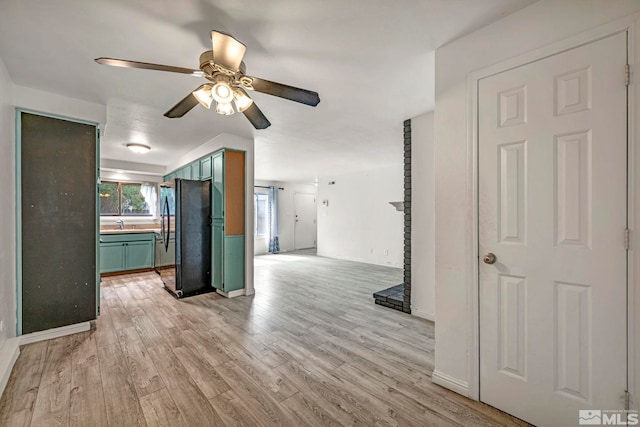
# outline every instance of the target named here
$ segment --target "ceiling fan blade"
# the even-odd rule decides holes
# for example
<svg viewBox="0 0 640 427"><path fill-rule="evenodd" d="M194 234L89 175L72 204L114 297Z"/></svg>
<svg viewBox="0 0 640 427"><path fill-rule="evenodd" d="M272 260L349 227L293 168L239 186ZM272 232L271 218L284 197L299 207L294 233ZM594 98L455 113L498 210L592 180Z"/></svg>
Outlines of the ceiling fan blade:
<svg viewBox="0 0 640 427"><path fill-rule="evenodd" d="M165 117L172 118L179 118L183 116L192 109L199 103L198 101L192 93L190 93L180 101L168 111L164 115Z"/></svg>
<svg viewBox="0 0 640 427"><path fill-rule="evenodd" d="M212 33L213 57L213 61L217 64L232 71L237 71L241 64L247 47L230 35L214 30Z"/></svg>
<svg viewBox="0 0 640 427"><path fill-rule="evenodd" d="M118 67L131 68L145 69L170 72L186 74L199 77L203 77L204 73L199 70L156 64L143 62L101 57L94 60L100 64Z"/></svg>
<svg viewBox="0 0 640 427"><path fill-rule="evenodd" d="M290 86L254 77L250 77L252 80L252 86L256 91L279 97L304 104L316 107L320 101L319 94L316 92Z"/></svg>
<svg viewBox="0 0 640 427"><path fill-rule="evenodd" d="M271 124L267 118L257 106L254 101L250 107L246 109L243 113L247 119L251 122L255 129L264 129L268 128Z"/></svg>

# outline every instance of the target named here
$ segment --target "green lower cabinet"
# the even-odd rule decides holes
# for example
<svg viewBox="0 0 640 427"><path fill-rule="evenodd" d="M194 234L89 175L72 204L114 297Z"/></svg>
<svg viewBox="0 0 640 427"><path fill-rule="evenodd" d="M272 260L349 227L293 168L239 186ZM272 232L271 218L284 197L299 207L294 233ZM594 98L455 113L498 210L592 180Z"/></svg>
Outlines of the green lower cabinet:
<svg viewBox="0 0 640 427"><path fill-rule="evenodd" d="M125 270L125 246L120 242L115 242L113 243L100 243L100 273L107 273Z"/></svg>
<svg viewBox="0 0 640 427"><path fill-rule="evenodd" d="M244 281L244 236L240 235L235 236L224 236L223 278L223 291L227 293L245 288Z"/></svg>
<svg viewBox="0 0 640 427"><path fill-rule="evenodd" d="M109 273L123 271L154 268L155 240L155 233L138 233L136 234L109 234L100 236L100 273Z"/></svg>
<svg viewBox="0 0 640 427"><path fill-rule="evenodd" d="M214 219L212 229L212 286L223 291L223 253L224 241L223 220Z"/></svg>
<svg viewBox="0 0 640 427"><path fill-rule="evenodd" d="M125 270L133 270L149 268L153 268L154 266L155 238L153 242L148 241L144 242L130 242L125 244Z"/></svg>

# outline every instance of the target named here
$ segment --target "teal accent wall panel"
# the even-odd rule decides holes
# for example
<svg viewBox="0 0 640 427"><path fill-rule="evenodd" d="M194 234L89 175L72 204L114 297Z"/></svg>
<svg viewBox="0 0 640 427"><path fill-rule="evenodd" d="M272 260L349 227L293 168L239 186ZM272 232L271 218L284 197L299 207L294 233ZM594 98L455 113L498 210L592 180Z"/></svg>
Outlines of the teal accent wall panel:
<svg viewBox="0 0 640 427"><path fill-rule="evenodd" d="M229 292L245 288L244 287L244 236L224 236L224 255L223 260L224 266L223 270L224 274L224 281L223 292Z"/></svg>

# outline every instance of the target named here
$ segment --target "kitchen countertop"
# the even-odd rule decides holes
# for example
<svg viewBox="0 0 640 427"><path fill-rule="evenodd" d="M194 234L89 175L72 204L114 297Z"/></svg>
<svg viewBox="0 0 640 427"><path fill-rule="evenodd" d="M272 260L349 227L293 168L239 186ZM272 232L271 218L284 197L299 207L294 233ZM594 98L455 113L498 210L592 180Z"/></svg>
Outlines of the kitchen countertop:
<svg viewBox="0 0 640 427"><path fill-rule="evenodd" d="M159 229L122 229L124 230L116 229L109 229L107 230L100 230L100 234L130 234L153 233L159 233L162 231Z"/></svg>

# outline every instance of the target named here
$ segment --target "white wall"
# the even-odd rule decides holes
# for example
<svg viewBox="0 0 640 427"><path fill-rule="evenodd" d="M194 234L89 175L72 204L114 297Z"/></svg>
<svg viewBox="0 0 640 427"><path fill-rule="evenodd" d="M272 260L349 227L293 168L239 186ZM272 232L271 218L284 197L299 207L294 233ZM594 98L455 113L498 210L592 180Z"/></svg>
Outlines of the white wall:
<svg viewBox="0 0 640 427"><path fill-rule="evenodd" d="M401 268L403 264L403 213L395 210L388 202L404 200L404 181L402 156L399 152L397 166L337 176L323 177L319 179L317 195L318 215L318 255L322 256ZM335 185L328 185L328 181L335 181ZM328 201L328 207L322 204L324 200Z"/></svg>
<svg viewBox="0 0 640 427"><path fill-rule="evenodd" d="M0 203L0 250L0 350L7 338L15 337L16 331L16 274L15 197L15 114L13 103L12 84L2 59L0 57L0 181L3 185L4 203Z"/></svg>
<svg viewBox="0 0 640 427"><path fill-rule="evenodd" d="M246 218L245 227L245 295L251 295L255 293L254 286L254 267L253 263L254 251L254 242L253 238L254 222L254 200L253 196L254 176L254 140L229 134L221 134L205 143L183 156L174 163L166 167L166 174L194 161L210 153L218 150L222 148L227 148L241 150L246 152L245 159L246 174L245 179L245 214Z"/></svg>
<svg viewBox="0 0 640 427"><path fill-rule="evenodd" d="M299 193L316 194L317 188L311 184L300 184L276 181L265 181L257 180L254 185L265 186L273 186L285 188L283 190L279 190L278 194L279 214L278 214L280 233L279 237L280 249L281 252L291 251L295 249L294 244L295 217L294 194ZM256 255L268 253L268 238L256 238L255 242L254 252ZM267 189L256 188L255 191L260 191L267 192Z"/></svg>
<svg viewBox="0 0 640 427"><path fill-rule="evenodd" d="M411 142L412 168L412 182L420 182L420 191L412 191L411 218L412 233L411 248L412 257L411 270L411 309L413 315L435 320L435 205L434 122L434 112L429 112L411 119L412 138Z"/></svg>
<svg viewBox="0 0 640 427"><path fill-rule="evenodd" d="M35 111L93 122L99 124L100 128L104 130L107 118L107 110L106 105L89 102L56 94L22 86L14 85L14 103L18 107Z"/></svg>
<svg viewBox="0 0 640 427"><path fill-rule="evenodd" d="M474 285L469 252L472 246L472 195L470 162L472 157L467 140L469 101L467 94L467 78L471 72L566 38L596 26L640 10L640 3L636 0L542 0L522 10L506 17L436 51L435 165L436 177L436 307L438 315L436 333L436 371L465 386L470 380L471 364L478 362L470 359L470 311L469 288ZM413 193L422 192L429 182L414 182Z"/></svg>

